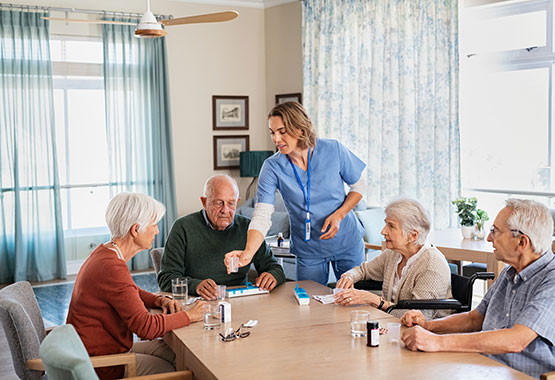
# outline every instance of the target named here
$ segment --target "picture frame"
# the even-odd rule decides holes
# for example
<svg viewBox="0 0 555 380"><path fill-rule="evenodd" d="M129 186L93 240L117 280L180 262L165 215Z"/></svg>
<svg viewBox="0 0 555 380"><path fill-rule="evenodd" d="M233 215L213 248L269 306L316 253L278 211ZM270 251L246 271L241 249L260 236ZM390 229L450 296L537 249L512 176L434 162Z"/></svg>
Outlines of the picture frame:
<svg viewBox="0 0 555 380"><path fill-rule="evenodd" d="M212 96L213 130L248 130L249 126L249 96L226 96L217 95Z"/></svg>
<svg viewBox="0 0 555 380"><path fill-rule="evenodd" d="M302 93L292 93L288 94L279 94L275 95L275 103L276 105L290 101L294 101L299 103L302 104Z"/></svg>
<svg viewBox="0 0 555 380"><path fill-rule="evenodd" d="M245 151L249 151L249 135L226 135L224 136L213 136L213 144L214 170L231 169L238 169L240 166L240 152Z"/></svg>

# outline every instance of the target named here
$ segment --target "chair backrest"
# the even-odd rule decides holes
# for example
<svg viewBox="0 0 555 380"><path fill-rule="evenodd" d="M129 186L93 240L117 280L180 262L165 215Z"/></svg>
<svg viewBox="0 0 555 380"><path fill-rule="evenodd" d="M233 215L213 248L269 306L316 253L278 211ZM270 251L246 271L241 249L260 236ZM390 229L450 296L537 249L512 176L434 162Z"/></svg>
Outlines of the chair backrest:
<svg viewBox="0 0 555 380"><path fill-rule="evenodd" d="M470 310L472 304L473 282L470 278L451 273L451 282L452 292L453 298L460 302L462 306L460 311L466 311Z"/></svg>
<svg viewBox="0 0 555 380"><path fill-rule="evenodd" d="M164 252L164 248L163 247L161 248L155 248L150 250L150 254L153 264L156 275L158 275L160 268L161 259Z"/></svg>
<svg viewBox="0 0 555 380"><path fill-rule="evenodd" d="M29 282L21 281L10 285L0 290L0 320L4 329L12 357L13 365L16 373L20 379L38 379L42 377L42 372L29 370L26 365L27 360L39 358L39 347L46 334L40 310L32 288Z"/></svg>
<svg viewBox="0 0 555 380"><path fill-rule="evenodd" d="M85 347L76 331L72 325L66 324L53 329L45 338L40 346L40 358L42 359L49 380L61 380L98 379Z"/></svg>

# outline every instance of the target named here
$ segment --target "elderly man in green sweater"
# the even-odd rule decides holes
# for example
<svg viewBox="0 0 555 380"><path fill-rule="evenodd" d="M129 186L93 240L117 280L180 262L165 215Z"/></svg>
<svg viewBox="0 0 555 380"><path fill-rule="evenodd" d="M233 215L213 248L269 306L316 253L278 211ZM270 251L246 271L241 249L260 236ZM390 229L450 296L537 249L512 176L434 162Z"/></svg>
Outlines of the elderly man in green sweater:
<svg viewBox="0 0 555 380"><path fill-rule="evenodd" d="M248 226L251 219L235 214L236 207L239 200L239 191L236 181L228 175L215 175L207 180L204 187L204 196L200 197L203 207L201 211L176 219L166 243L158 277L159 286L162 291L171 291L171 278L187 277L189 282L189 294L199 295L206 299L214 299L217 295L217 285L241 285L246 283L249 266L240 267L239 272L228 274L224 262L225 253L237 249L243 249L246 243ZM262 289L270 291L285 281L284 271L264 242L258 250L252 261L259 275L254 283Z"/></svg>

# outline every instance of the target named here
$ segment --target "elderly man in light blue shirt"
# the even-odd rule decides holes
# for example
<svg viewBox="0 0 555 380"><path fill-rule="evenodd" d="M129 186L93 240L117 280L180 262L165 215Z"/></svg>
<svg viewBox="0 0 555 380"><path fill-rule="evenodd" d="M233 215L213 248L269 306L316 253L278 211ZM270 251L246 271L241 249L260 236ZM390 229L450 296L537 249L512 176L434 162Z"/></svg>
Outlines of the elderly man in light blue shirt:
<svg viewBox="0 0 555 380"><path fill-rule="evenodd" d="M510 265L504 269L476 309L467 313L457 314L438 320L426 321L421 312L413 310L404 314L401 320L406 326L411 327L403 332L402 339L409 350L438 351L479 352L538 379L543 372L555 371L555 324L552 319L555 314L555 257L551 249L553 221L546 207L536 202L527 200L509 199L496 217L487 240L493 243L495 258Z"/></svg>

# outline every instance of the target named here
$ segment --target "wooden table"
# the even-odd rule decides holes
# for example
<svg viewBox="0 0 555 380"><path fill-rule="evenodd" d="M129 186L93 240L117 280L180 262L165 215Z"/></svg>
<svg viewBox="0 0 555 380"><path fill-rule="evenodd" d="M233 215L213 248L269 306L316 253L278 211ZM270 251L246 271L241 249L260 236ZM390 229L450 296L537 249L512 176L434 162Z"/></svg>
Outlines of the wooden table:
<svg viewBox="0 0 555 380"><path fill-rule="evenodd" d="M168 333L164 338L176 353L177 369L188 368L193 371L195 379L243 380L248 379L407 379L472 379L476 378L531 379L526 375L479 354L461 353L434 353L412 352L400 345L388 343L385 335L381 336L380 346L376 348L366 347L366 338L351 338L350 333L350 311L357 309L369 310L372 319L378 320L380 325L399 320L370 306L343 307L331 304L324 305L311 298L309 306L299 306L293 295L294 283L288 282L269 294L231 299L233 328L250 319L258 319L259 323L252 331L249 337L226 343L222 342L218 335L219 331L204 331L202 322ZM331 289L310 281L300 281L299 286L304 287L310 295L331 293Z"/></svg>
<svg viewBox="0 0 555 380"><path fill-rule="evenodd" d="M487 264L487 271L495 273L495 280L506 264L502 262L498 261L495 257L491 243L484 240L463 239L459 228L429 232L428 241L435 245L444 255L448 260L455 261L467 261L483 263ZM381 250L382 246L365 243L366 249L374 249ZM488 287L492 285L494 280L488 280Z"/></svg>

